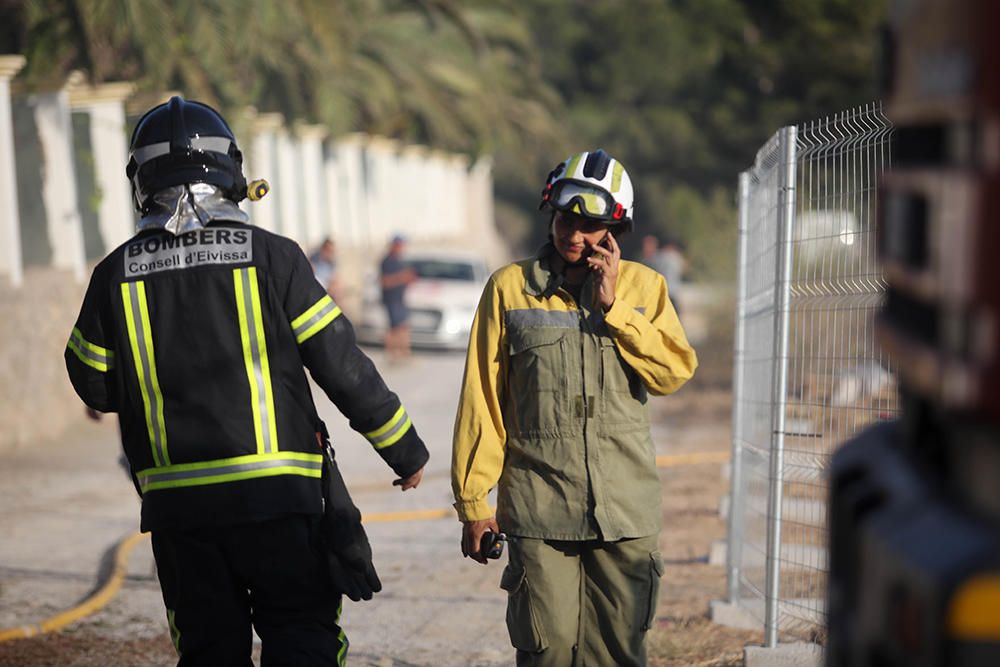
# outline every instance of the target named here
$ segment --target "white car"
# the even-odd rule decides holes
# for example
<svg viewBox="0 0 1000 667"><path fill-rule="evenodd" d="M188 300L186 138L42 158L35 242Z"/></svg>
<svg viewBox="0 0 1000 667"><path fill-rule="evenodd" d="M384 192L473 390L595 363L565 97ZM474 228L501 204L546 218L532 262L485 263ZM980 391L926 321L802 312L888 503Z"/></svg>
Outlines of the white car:
<svg viewBox="0 0 1000 667"><path fill-rule="evenodd" d="M403 261L417 273L417 279L406 289L405 298L410 313L409 317L411 345L416 348L428 348L462 350L466 349L476 308L488 276L486 264L480 257L466 253L440 251L432 252L413 252L404 254ZM360 343L381 345L388 325L388 317L381 301L381 292L377 278L371 281L363 296L362 316L357 327L357 336Z"/></svg>

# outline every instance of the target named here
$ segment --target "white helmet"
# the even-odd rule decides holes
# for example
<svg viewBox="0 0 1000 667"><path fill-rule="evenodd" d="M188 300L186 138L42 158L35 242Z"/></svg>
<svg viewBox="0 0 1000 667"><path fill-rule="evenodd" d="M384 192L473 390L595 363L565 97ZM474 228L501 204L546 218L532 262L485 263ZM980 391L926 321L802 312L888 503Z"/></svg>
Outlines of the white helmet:
<svg viewBox="0 0 1000 667"><path fill-rule="evenodd" d="M634 192L631 180L623 165L599 148L594 151L579 153L560 163L548 176L539 207L541 209L547 206L554 210L574 212L588 218L602 221L609 225L621 225L624 232L632 229Z"/></svg>

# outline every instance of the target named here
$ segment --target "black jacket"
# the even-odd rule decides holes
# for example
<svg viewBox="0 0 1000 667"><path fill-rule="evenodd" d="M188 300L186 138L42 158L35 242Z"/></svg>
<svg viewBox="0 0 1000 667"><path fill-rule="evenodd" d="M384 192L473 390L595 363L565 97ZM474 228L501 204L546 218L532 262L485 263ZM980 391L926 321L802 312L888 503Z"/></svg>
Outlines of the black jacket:
<svg viewBox="0 0 1000 667"><path fill-rule="evenodd" d="M314 277L307 258L293 241L243 223L219 222L179 237L162 230L144 231L112 252L95 269L64 357L72 384L85 403L98 411L119 413L124 448L143 496L141 529L187 528L261 520L285 513L321 513L321 455L316 435L323 430L303 367L401 478L423 467L429 454L396 395L388 389L371 361L356 346L353 328Z"/></svg>

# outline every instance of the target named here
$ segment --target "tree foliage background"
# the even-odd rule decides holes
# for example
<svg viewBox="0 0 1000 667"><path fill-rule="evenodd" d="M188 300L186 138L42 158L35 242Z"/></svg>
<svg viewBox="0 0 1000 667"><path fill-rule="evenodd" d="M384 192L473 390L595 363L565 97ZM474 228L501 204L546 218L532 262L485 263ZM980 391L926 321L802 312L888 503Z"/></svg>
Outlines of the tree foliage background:
<svg viewBox="0 0 1000 667"><path fill-rule="evenodd" d="M782 125L820 117L875 98L876 29L885 12L885 0L172 0L0 0L0 52L26 54L28 63L15 84L27 90L59 87L71 70L82 69L92 82L130 80L152 95L171 89L218 106L230 117L248 106L285 113L286 118L326 124L335 133L362 131L469 153L494 155L498 224L522 252L544 239L547 222L535 210L543 178L556 163L573 152L602 146L625 163L637 185L636 220L639 230L677 238L686 247L693 277L711 279L733 275L735 236L734 189L737 173L751 162L757 147Z"/></svg>

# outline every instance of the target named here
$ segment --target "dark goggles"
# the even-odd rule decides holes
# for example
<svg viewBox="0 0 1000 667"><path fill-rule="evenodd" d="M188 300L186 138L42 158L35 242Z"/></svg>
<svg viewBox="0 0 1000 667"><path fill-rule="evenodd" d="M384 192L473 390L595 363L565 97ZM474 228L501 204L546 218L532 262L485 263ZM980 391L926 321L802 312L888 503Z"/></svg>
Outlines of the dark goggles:
<svg viewBox="0 0 1000 667"><path fill-rule="evenodd" d="M585 181L570 179L561 179L554 183L548 184L542 194L542 206L547 204L556 210L566 212L576 212L589 218L612 221L621 221L627 219L627 211L605 190Z"/></svg>

